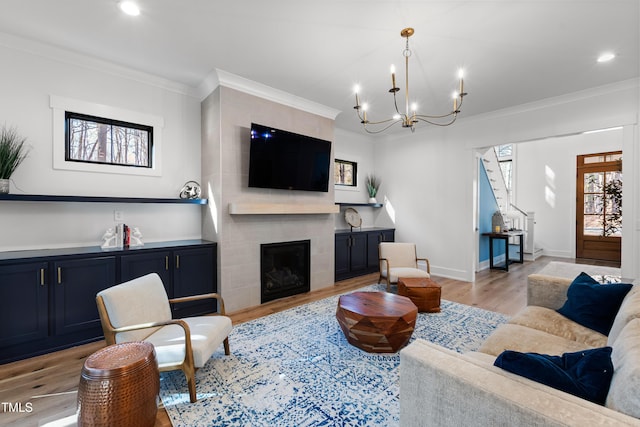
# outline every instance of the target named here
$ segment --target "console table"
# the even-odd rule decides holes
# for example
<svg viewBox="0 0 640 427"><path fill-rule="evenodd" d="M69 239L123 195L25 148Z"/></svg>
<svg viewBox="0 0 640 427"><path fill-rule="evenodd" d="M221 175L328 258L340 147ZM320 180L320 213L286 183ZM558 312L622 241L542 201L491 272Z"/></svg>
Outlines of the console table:
<svg viewBox="0 0 640 427"><path fill-rule="evenodd" d="M500 269L508 272L509 264L512 263L523 263L523 241L524 231L508 231L497 233L493 232L487 233L482 233L482 236L485 236L489 237L489 248L490 256L489 254L490 268L493 269ZM502 240L505 242L505 261L504 265L494 265L494 240ZM519 238L519 255L518 259L513 260L509 258L509 239L513 237Z"/></svg>

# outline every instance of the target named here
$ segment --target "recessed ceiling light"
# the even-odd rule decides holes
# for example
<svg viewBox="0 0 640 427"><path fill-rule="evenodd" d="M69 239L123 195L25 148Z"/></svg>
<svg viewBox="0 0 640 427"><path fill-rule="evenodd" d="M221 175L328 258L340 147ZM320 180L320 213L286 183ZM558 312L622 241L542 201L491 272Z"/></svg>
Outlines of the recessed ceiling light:
<svg viewBox="0 0 640 427"><path fill-rule="evenodd" d="M141 13L139 8L134 2L130 1L123 1L119 3L119 5L122 11L127 14L133 16L137 16Z"/></svg>
<svg viewBox="0 0 640 427"><path fill-rule="evenodd" d="M600 55L597 60L598 63L608 62L614 59L616 55L614 53L610 52L607 52Z"/></svg>

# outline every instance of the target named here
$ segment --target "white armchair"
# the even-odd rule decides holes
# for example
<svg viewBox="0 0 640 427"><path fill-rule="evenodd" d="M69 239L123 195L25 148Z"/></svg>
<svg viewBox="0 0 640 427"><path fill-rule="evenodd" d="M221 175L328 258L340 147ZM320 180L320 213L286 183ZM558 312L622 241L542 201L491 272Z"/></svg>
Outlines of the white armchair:
<svg viewBox="0 0 640 427"><path fill-rule="evenodd" d="M228 336L232 329L232 323L229 317L224 316L224 302L218 294L213 293L173 299L169 300L161 279L155 272L98 292L96 299L105 338L108 345L132 341L146 341L154 345L159 371L182 370L186 376L191 402L196 402L195 370L204 366L215 350L223 342L226 356L230 354ZM182 319L172 319L170 304L208 298L220 301L219 315L201 316Z"/></svg>
<svg viewBox="0 0 640 427"><path fill-rule="evenodd" d="M380 272L379 281L385 278L387 286L387 292L389 292L392 283L397 283L399 278L430 278L430 264L428 259L424 258L417 258L416 251L415 243L382 242L379 245L379 266ZM418 261L424 261L426 265L426 271L419 268Z"/></svg>

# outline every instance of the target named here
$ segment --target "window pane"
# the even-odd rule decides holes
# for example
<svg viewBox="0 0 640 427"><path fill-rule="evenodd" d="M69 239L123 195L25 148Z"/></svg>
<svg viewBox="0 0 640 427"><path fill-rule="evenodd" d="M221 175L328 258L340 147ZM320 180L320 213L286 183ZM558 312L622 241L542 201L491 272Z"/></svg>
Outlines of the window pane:
<svg viewBox="0 0 640 427"><path fill-rule="evenodd" d="M502 145L498 146L497 155L499 158L504 157L508 157L512 156L512 144L505 144L507 145Z"/></svg>
<svg viewBox="0 0 640 427"><path fill-rule="evenodd" d="M602 187L604 179L604 173L600 172L593 173L584 173L584 193L597 193L602 192Z"/></svg>
<svg viewBox="0 0 640 427"><path fill-rule="evenodd" d="M152 128L134 124L129 124L107 119L95 118L67 112L67 136L66 159L84 162L100 163L118 165L145 167L151 168Z"/></svg>
<svg viewBox="0 0 640 427"><path fill-rule="evenodd" d="M357 164L353 162L339 160L335 160L334 167L334 183L338 185L352 186L356 186L356 177L357 169L356 171Z"/></svg>
<svg viewBox="0 0 640 427"><path fill-rule="evenodd" d="M584 157L583 162L584 160L584 164L601 163L605 161L605 156L599 155L601 156L596 156Z"/></svg>
<svg viewBox="0 0 640 427"><path fill-rule="evenodd" d="M603 199L602 195L596 194L584 194L584 215L590 215L601 214L603 209Z"/></svg>
<svg viewBox="0 0 640 427"><path fill-rule="evenodd" d="M606 215L606 228L605 235L610 236L621 236L622 229L621 218L617 216Z"/></svg>
<svg viewBox="0 0 640 427"><path fill-rule="evenodd" d="M583 233L584 235L599 236L603 235L603 224L601 215L584 215L584 228Z"/></svg>
<svg viewBox="0 0 640 427"><path fill-rule="evenodd" d="M618 171L611 171L605 173L605 179L607 184L608 184L615 180L622 181L622 172Z"/></svg>

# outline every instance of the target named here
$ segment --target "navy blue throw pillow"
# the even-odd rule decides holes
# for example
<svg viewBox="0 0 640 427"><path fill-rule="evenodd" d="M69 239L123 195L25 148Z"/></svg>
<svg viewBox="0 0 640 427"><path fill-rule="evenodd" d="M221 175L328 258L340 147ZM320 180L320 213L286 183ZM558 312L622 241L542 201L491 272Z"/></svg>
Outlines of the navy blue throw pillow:
<svg viewBox="0 0 640 427"><path fill-rule="evenodd" d="M533 353L523 353L507 350L502 353L496 358L494 365L508 371L601 405L605 403L613 373L613 366L611 360L611 346L572 353L566 353L561 356L555 356Z"/></svg>
<svg viewBox="0 0 640 427"><path fill-rule="evenodd" d="M562 315L584 326L604 334L608 335L616 315L624 298L633 285L620 283L610 284L601 284L583 271L571 284L568 289L566 303L557 311Z"/></svg>

